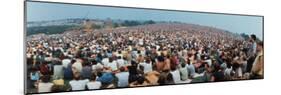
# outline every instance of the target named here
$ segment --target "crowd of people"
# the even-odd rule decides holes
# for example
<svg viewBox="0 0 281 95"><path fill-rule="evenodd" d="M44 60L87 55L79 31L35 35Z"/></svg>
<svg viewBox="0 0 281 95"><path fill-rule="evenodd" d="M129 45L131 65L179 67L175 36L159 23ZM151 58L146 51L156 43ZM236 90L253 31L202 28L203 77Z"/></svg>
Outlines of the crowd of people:
<svg viewBox="0 0 281 95"><path fill-rule="evenodd" d="M132 87L162 85L187 83L208 82L214 82L234 80L255 79L259 79L263 78L263 41L258 41L256 35L250 35L250 39L246 40L240 36L226 31L210 27L189 24L177 23L157 23L159 24L144 25L129 27L125 27L110 29L101 29L86 33L82 31L67 31L61 34L46 35L42 34L27 36L26 49L27 88L29 93L54 92L98 89Z"/></svg>

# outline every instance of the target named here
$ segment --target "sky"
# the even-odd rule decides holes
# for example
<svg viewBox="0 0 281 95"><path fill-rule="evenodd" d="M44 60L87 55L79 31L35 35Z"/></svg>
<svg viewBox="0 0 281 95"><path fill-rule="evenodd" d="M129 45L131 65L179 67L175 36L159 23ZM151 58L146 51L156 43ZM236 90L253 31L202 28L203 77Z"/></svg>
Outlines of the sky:
<svg viewBox="0 0 281 95"><path fill-rule="evenodd" d="M176 21L186 23L197 24L201 25L214 27L226 30L234 33L238 33L255 34L258 38L263 39L263 18L260 16L247 16L237 15L215 14L206 13L190 12L176 11L156 10L140 9L124 8L116 7L94 6L84 5L62 4L57 3L35 2L27 2L26 7L26 11L27 17L26 15L27 22L32 21L40 21L55 20L71 18L78 18L101 19L106 19L106 18L126 20L143 20L166 21Z"/></svg>

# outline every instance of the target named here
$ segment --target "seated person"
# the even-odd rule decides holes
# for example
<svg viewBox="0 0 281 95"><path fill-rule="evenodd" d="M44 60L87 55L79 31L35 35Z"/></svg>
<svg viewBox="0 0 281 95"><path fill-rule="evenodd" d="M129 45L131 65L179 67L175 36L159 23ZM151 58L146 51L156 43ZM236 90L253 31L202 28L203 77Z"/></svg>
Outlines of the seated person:
<svg viewBox="0 0 281 95"><path fill-rule="evenodd" d="M87 88L91 90L94 89L100 89L102 85L100 81L96 81L96 74L92 74L90 82L87 83Z"/></svg>
<svg viewBox="0 0 281 95"><path fill-rule="evenodd" d="M98 72L97 74L98 78L97 81L100 81L102 84L103 85L102 88L108 88L106 87L113 83L114 79L114 77L112 73L110 72Z"/></svg>
<svg viewBox="0 0 281 95"><path fill-rule="evenodd" d="M149 83L144 76L139 76L136 81L133 82L129 84L129 87L136 87L143 86L147 86Z"/></svg>
<svg viewBox="0 0 281 95"><path fill-rule="evenodd" d="M109 59L109 60L108 64L104 65L105 67L112 71L114 71L118 70L117 64L116 60L115 62L111 56Z"/></svg>
<svg viewBox="0 0 281 95"><path fill-rule="evenodd" d="M144 73L147 73L152 71L152 61L151 63L150 58L146 58L145 62L140 63L139 65L144 67Z"/></svg>
<svg viewBox="0 0 281 95"><path fill-rule="evenodd" d="M87 61L85 61L83 65L82 72L81 73L81 77L84 79L90 79L91 77L92 71L92 67L91 67L89 62Z"/></svg>
<svg viewBox="0 0 281 95"><path fill-rule="evenodd" d="M82 80L81 81L80 73L75 73L74 75L74 79L70 81L69 82L70 85L72 90L74 91L75 90L85 90L86 88L86 84L90 81L88 79Z"/></svg>
<svg viewBox="0 0 281 95"><path fill-rule="evenodd" d="M167 72L161 72L159 76L159 80L157 81L159 85L173 84L175 84L175 82L174 82L172 74L170 72L166 71Z"/></svg>
<svg viewBox="0 0 281 95"><path fill-rule="evenodd" d="M50 81L50 76L46 75L44 76L42 76L41 80L38 84L38 90L37 88L38 93L45 92L51 92L51 89L54 84L51 82Z"/></svg>
<svg viewBox="0 0 281 95"><path fill-rule="evenodd" d="M147 81L149 81L150 84L148 85L158 85L158 81L159 79L160 73L156 71L150 71L152 72L147 72L145 75L145 79L146 77Z"/></svg>
<svg viewBox="0 0 281 95"><path fill-rule="evenodd" d="M125 71L125 69L126 68L122 67L120 68L120 72L115 74L116 78L117 76L118 82L118 87L127 87L128 85L129 76L129 72Z"/></svg>
<svg viewBox="0 0 281 95"><path fill-rule="evenodd" d="M181 80L184 81L188 79L188 69L185 63L182 63L180 68L179 68Z"/></svg>

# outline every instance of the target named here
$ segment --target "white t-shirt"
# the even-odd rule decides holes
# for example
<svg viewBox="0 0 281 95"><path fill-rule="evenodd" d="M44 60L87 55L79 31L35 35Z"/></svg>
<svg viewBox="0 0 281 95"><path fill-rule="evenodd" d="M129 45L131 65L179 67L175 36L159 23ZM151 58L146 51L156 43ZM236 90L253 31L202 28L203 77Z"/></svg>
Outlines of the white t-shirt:
<svg viewBox="0 0 281 95"><path fill-rule="evenodd" d="M74 90L85 90L86 84L90 81L87 79L83 80L71 80L69 83L73 91Z"/></svg>
<svg viewBox="0 0 281 95"><path fill-rule="evenodd" d="M133 39L133 37L129 37L129 40L132 41Z"/></svg>
<svg viewBox="0 0 281 95"><path fill-rule="evenodd" d="M173 79L175 83L180 83L181 81L180 72L177 70L169 72L172 74Z"/></svg>
<svg viewBox="0 0 281 95"><path fill-rule="evenodd" d="M117 62L116 61L112 61L110 64L110 62L106 65L104 66L111 68L112 71L113 69L113 71L118 69L117 64Z"/></svg>
<svg viewBox="0 0 281 95"><path fill-rule="evenodd" d="M144 73L146 73L152 71L152 63L147 63L143 62L139 64L144 67Z"/></svg>
<svg viewBox="0 0 281 95"><path fill-rule="evenodd" d="M179 70L181 75L181 79L184 80L188 79L188 69L186 65L185 67L181 67Z"/></svg>
<svg viewBox="0 0 281 95"><path fill-rule="evenodd" d="M143 49L141 52L142 57L143 56L145 56L145 51Z"/></svg>
<svg viewBox="0 0 281 95"><path fill-rule="evenodd" d="M254 42L252 47L253 51L253 54L257 53L256 52L257 43L255 42Z"/></svg>
<svg viewBox="0 0 281 95"><path fill-rule="evenodd" d="M143 45L144 43L143 39L139 39L138 42L139 45Z"/></svg>
<svg viewBox="0 0 281 95"><path fill-rule="evenodd" d="M126 66L124 59L117 59L117 63L119 66L119 68L123 66Z"/></svg>
<svg viewBox="0 0 281 95"><path fill-rule="evenodd" d="M238 74L238 77L242 77L243 73L242 72L242 68L240 67L236 69L236 73Z"/></svg>
<svg viewBox="0 0 281 95"><path fill-rule="evenodd" d="M226 77L230 77L231 75L232 67L230 68L226 68L224 72L224 74Z"/></svg>
<svg viewBox="0 0 281 95"><path fill-rule="evenodd" d="M209 59L204 62L208 62L206 63L210 66L212 66L212 60L210 59Z"/></svg>
<svg viewBox="0 0 281 95"><path fill-rule="evenodd" d="M63 76L63 66L61 65L54 65L54 70L53 74L54 72L54 77L57 78L62 78Z"/></svg>
<svg viewBox="0 0 281 95"><path fill-rule="evenodd" d="M127 87L128 85L129 72L122 72L118 73L115 75L118 79L118 87Z"/></svg>
<svg viewBox="0 0 281 95"><path fill-rule="evenodd" d="M67 68L68 64L72 62L71 61L70 59L63 59L62 62L63 67L66 68Z"/></svg>
<svg viewBox="0 0 281 95"><path fill-rule="evenodd" d="M103 58L102 61L101 61L104 66L108 66L107 65L109 62L109 58Z"/></svg>
<svg viewBox="0 0 281 95"><path fill-rule="evenodd" d="M92 81L87 83L87 88L92 90L93 89L100 89L102 85L100 81L93 81L95 82Z"/></svg>
<svg viewBox="0 0 281 95"><path fill-rule="evenodd" d="M41 81L38 85L38 92L51 92L51 89L54 84L52 83L41 83Z"/></svg>

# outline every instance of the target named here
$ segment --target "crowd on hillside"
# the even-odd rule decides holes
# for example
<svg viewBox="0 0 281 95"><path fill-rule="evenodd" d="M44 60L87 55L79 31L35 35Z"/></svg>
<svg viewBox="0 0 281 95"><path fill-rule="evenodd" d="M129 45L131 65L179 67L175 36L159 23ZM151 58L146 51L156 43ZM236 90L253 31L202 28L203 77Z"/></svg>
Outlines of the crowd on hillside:
<svg viewBox="0 0 281 95"><path fill-rule="evenodd" d="M197 25L181 24L154 24L152 25L147 25L123 28L119 28L108 30L98 30L88 33L84 33L80 31L72 31L61 34L49 35L36 35L28 36L26 44L27 89L29 93L53 92L70 91L114 88L133 87L159 85L205 82L214 82L234 80L255 79L259 79L263 78L263 42L257 40L257 37L253 34L246 40L239 36L225 31L209 27L205 27Z"/></svg>

